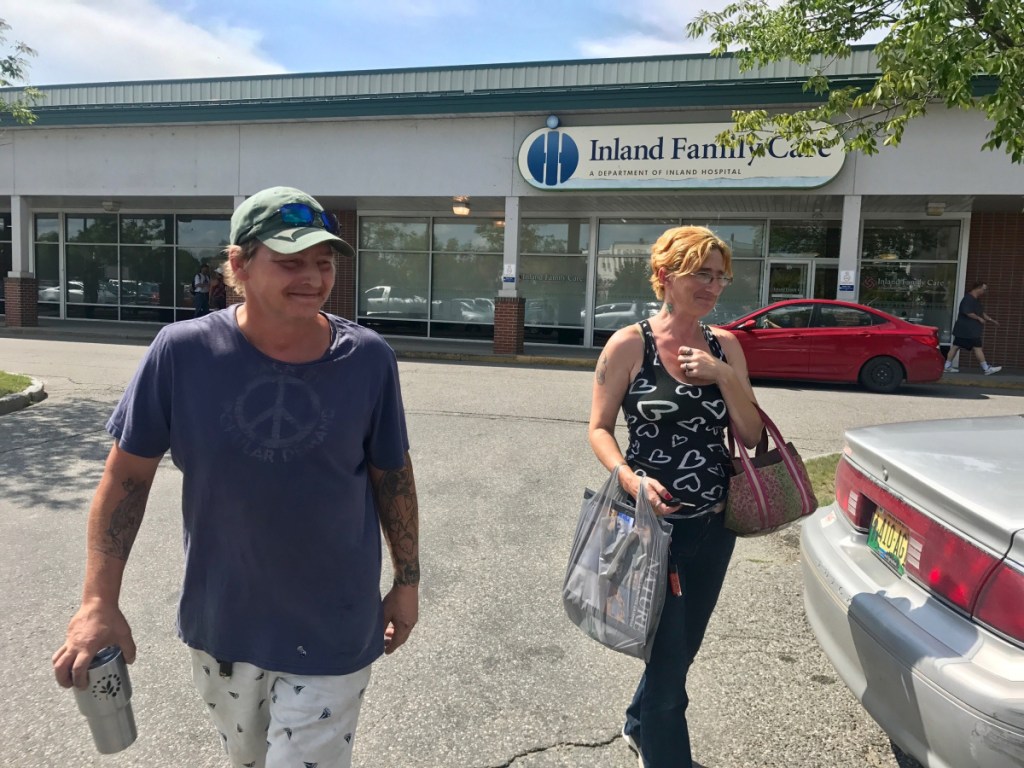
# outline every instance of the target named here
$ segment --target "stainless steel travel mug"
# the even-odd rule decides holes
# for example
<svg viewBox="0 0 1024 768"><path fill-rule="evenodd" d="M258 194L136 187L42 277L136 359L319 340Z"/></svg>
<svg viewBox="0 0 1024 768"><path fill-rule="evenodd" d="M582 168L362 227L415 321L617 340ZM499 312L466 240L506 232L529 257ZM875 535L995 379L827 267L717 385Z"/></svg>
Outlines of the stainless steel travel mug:
<svg viewBox="0 0 1024 768"><path fill-rule="evenodd" d="M88 686L84 691L75 687L74 692L79 709L87 718L96 747L101 754L109 754L121 751L133 743L138 735L130 701L132 693L127 666L120 647L110 646L103 649L93 658L88 671Z"/></svg>

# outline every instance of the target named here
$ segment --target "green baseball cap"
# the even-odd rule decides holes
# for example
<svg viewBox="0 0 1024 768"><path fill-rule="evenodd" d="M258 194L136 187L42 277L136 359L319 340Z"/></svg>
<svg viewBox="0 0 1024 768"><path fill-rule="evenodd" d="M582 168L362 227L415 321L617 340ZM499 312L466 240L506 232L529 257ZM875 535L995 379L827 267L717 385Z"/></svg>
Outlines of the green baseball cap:
<svg viewBox="0 0 1024 768"><path fill-rule="evenodd" d="M338 235L338 225L336 217L326 212L314 198L295 188L279 186L262 190L247 198L234 212L231 219L230 241L232 245L241 245L256 238L275 252L286 254L292 254L321 243L327 243L338 252L354 258L354 249Z"/></svg>

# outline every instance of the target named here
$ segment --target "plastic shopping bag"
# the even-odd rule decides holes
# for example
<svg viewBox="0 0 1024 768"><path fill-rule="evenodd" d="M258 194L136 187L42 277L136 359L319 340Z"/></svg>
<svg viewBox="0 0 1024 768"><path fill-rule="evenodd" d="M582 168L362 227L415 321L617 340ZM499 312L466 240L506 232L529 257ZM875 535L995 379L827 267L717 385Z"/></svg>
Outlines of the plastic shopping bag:
<svg viewBox="0 0 1024 768"><path fill-rule="evenodd" d="M619 488L617 468L598 492L586 489L562 590L563 606L570 620L591 637L610 649L648 661L665 599L671 525L655 516L645 494L645 481L642 477L636 504Z"/></svg>

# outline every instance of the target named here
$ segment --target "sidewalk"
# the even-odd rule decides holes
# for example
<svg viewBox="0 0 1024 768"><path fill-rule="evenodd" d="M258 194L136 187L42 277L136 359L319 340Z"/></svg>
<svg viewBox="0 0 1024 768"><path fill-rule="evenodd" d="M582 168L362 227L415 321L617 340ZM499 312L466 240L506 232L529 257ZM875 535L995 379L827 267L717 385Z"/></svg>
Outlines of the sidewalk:
<svg viewBox="0 0 1024 768"><path fill-rule="evenodd" d="M523 355L496 355L491 341L447 340L397 336L385 336L401 360L430 360L500 364L535 365L594 369L601 349L526 343ZM40 318L40 326L30 328L9 328L0 322L0 337L23 337L98 343L149 344L161 326L137 323L70 320ZM950 385L1024 390L1024 369L1004 369L998 374L986 376L977 368L964 369L960 373L944 375L939 382Z"/></svg>

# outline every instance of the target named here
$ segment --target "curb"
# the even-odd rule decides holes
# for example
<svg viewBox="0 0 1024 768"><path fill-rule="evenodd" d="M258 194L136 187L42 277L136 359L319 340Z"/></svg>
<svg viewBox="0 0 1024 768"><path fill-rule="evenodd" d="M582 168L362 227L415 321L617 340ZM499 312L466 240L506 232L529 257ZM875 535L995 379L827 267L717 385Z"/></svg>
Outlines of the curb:
<svg viewBox="0 0 1024 768"><path fill-rule="evenodd" d="M395 350L396 359L408 361L428 361L432 360L450 362L464 362L478 364L501 364L530 365L556 367L569 367L591 369L596 365L596 359L592 360L583 358L562 358L531 355L503 355L449 352L411 351Z"/></svg>
<svg viewBox="0 0 1024 768"><path fill-rule="evenodd" d="M0 397L0 415L4 415L27 407L32 404L46 399L45 385L42 381L29 377L32 382L28 388L18 393L14 393Z"/></svg>
<svg viewBox="0 0 1024 768"><path fill-rule="evenodd" d="M969 378L959 378L961 374L944 374L937 383L961 387L968 387L1016 390L1024 390L1024 383L1014 380L998 379L998 373L991 376L968 374Z"/></svg>

